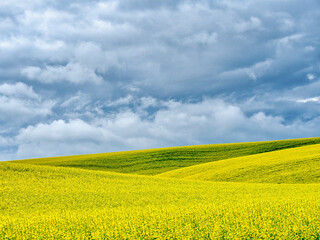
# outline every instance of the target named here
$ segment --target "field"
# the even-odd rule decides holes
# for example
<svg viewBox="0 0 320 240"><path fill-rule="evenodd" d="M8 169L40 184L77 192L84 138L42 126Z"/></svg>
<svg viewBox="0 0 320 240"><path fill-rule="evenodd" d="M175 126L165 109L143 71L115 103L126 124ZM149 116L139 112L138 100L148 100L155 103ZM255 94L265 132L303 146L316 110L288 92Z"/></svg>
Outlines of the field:
<svg viewBox="0 0 320 240"><path fill-rule="evenodd" d="M0 163L0 239L251 239L320 239L320 162L320 138L268 142L209 145L78 156L4 162Z"/></svg>
<svg viewBox="0 0 320 240"><path fill-rule="evenodd" d="M219 161L196 165L167 172L159 175L164 177L193 179L198 180L217 181L240 182L282 183L320 183L320 144L314 144L316 145L307 146L264 153L242 157L232 158Z"/></svg>
<svg viewBox="0 0 320 240"><path fill-rule="evenodd" d="M24 160L23 163L38 165L42 165L79 168L85 169L109 171L123 173L130 173L148 175L154 175L166 172L172 170L203 163L211 162L231 158L250 155L284 149L315 144L320 143L320 138L308 138L304 139L299 139L276 141L248 143L223 144L203 145L195 146L179 147L122 152L84 155L60 157ZM15 161L19 163L20 161Z"/></svg>

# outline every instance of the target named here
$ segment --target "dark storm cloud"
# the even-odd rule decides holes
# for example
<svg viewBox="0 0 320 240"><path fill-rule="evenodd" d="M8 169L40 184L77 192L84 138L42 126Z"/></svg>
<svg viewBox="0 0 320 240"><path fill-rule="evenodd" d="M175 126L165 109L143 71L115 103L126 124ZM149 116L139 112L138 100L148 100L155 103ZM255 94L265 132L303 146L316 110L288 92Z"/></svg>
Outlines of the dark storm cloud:
<svg viewBox="0 0 320 240"><path fill-rule="evenodd" d="M35 0L29 1L0 1L0 143L1 159L67 154L201 143L261 140L291 137L305 137L319 135L320 74L319 46L320 42L320 5L319 1L250 1L204 1L150 1L144 0L120 1L81 1L71 2ZM63 146L64 139L69 143ZM87 129L80 134L81 129Z"/></svg>

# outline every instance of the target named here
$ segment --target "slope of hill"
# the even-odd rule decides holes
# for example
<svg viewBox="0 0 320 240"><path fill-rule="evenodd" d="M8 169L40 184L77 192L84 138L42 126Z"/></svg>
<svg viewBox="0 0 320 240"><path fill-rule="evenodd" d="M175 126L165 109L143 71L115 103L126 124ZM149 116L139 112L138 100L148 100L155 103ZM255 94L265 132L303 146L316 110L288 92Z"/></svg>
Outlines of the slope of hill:
<svg viewBox="0 0 320 240"><path fill-rule="evenodd" d="M304 139L299 139L275 141L247 143L219 144L193 146L156 149L110 153L84 155L60 157L36 159L13 161L10 162L34 164L39 165L44 165L79 168L95 170L111 171L116 172L141 174L146 175L154 175L177 169L184 167L231 158L267 152L283 149L296 147L320 143L320 138L308 138Z"/></svg>
<svg viewBox="0 0 320 240"><path fill-rule="evenodd" d="M320 213L320 184L275 184L227 183L182 180L176 179L164 179L152 176L141 176L128 174L110 173L101 171L7 163L3 161L0 165L0 239L250 239L319 239Z"/></svg>
<svg viewBox="0 0 320 240"><path fill-rule="evenodd" d="M285 183L320 183L320 144L316 144L314 145L306 146L282 150L276 151L241 157L233 158L207 163L196 165L171 171L157 175L164 177L202 180L219 181L244 182L252 182Z"/></svg>

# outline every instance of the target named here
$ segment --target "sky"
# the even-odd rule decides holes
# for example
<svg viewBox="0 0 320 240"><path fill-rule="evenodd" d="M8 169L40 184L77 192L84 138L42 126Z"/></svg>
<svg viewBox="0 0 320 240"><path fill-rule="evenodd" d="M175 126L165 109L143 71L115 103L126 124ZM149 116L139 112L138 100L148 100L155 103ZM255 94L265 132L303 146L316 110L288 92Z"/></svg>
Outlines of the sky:
<svg viewBox="0 0 320 240"><path fill-rule="evenodd" d="M111 1L0 0L0 160L5 160L93 153L188 145L257 141L320 136L320 2L316 0L215 0L180 1L174 0L115 0Z"/></svg>

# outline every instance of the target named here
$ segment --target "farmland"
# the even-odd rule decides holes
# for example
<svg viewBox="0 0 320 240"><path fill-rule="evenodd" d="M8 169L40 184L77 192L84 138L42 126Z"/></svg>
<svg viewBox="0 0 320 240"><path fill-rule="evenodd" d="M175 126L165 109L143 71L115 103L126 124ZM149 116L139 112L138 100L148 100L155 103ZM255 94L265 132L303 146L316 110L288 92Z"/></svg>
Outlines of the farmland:
<svg viewBox="0 0 320 240"><path fill-rule="evenodd" d="M12 161L12 162L33 164L34 165L42 165L79 168L85 169L109 171L123 173L130 173L146 175L154 175L177 169L184 167L236 157L262 153L266 152L315 144L320 143L320 138L308 138L304 139L299 139L276 141L245 143L221 144L201 145L195 146L179 147L133 151L109 153L95 154L48 158L32 159L20 161Z"/></svg>
<svg viewBox="0 0 320 240"><path fill-rule="evenodd" d="M209 145L77 156L4 162L0 163L0 239L224 239L228 238L237 239L249 238L258 239L320 239L320 204L319 163L320 149L319 138L269 142Z"/></svg>
<svg viewBox="0 0 320 240"><path fill-rule="evenodd" d="M314 145L258 154L242 157L226 159L219 161L196 165L167 172L159 175L159 176L168 177L216 181L244 182L295 183L320 183L320 144L316 144Z"/></svg>

